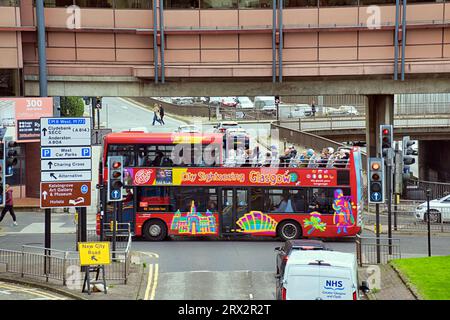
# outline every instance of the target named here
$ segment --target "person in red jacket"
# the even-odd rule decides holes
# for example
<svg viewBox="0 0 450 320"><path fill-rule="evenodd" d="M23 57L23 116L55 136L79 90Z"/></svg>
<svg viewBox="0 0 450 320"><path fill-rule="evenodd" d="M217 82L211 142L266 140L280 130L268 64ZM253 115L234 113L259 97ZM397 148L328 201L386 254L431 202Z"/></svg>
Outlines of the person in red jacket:
<svg viewBox="0 0 450 320"><path fill-rule="evenodd" d="M12 195L13 191L7 183L5 186L6 189L5 196L6 197L5 206L1 212L0 221L1 222L8 211L9 211L13 219L13 222L14 226L17 226L16 218L13 207L13 199Z"/></svg>

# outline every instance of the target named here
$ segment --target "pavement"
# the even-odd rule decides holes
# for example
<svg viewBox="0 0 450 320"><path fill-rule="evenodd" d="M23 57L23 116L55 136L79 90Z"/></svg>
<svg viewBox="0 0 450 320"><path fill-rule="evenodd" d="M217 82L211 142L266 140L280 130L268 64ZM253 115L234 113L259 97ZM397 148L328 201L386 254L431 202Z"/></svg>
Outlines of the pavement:
<svg viewBox="0 0 450 320"><path fill-rule="evenodd" d="M388 264L381 264L379 265L367 266L367 267L360 269L360 277L361 281L366 280L371 290L367 295L368 300L417 300L417 298L405 283L397 272Z"/></svg>

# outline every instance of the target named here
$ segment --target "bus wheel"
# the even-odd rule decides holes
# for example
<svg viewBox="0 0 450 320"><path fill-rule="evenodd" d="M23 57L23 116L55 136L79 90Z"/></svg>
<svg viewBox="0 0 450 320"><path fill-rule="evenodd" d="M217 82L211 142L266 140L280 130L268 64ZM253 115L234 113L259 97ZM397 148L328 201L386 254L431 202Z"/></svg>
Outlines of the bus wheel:
<svg viewBox="0 0 450 320"><path fill-rule="evenodd" d="M301 227L300 226L297 222L293 221L283 221L278 227L278 235L281 239L285 241L289 240L298 239L301 237L302 233Z"/></svg>
<svg viewBox="0 0 450 320"><path fill-rule="evenodd" d="M156 241L160 241L165 239L167 235L167 228L164 222L160 220L155 219L147 222L145 224L143 228L143 234L146 240Z"/></svg>

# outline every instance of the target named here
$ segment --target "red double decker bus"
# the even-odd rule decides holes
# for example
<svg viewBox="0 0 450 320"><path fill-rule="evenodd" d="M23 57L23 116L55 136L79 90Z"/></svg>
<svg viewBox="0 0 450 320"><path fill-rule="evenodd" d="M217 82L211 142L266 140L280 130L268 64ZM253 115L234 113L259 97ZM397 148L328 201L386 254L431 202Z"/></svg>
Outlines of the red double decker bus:
<svg viewBox="0 0 450 320"><path fill-rule="evenodd" d="M231 236L268 236L279 237L285 240L306 237L335 238L355 235L361 231L363 202L362 197L362 177L361 154L358 147L349 148L347 162L334 165L331 161L325 166L296 167L222 167L222 136L214 134L191 134L115 133L105 136L103 163L107 163L107 156L121 155L125 157L124 164L126 198L123 202L123 212L118 218L119 222L130 223L135 235L150 240L163 240L168 236L210 236L214 237ZM112 206L108 205L105 213L99 222L107 223L113 220ZM145 161L145 149L156 161ZM108 168L104 168L102 177L107 177ZM165 162L160 160L165 157L172 159ZM194 156L195 151L204 155Z"/></svg>

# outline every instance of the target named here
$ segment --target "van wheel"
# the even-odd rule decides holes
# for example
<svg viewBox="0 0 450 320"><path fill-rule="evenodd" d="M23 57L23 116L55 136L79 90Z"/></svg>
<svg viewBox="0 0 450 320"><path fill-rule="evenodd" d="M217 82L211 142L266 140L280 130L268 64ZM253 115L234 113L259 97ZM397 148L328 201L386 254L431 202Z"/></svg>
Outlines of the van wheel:
<svg viewBox="0 0 450 320"><path fill-rule="evenodd" d="M164 222L160 220L155 219L149 221L144 224L143 229L143 233L144 237L146 240L155 241L159 241L164 240L167 236L167 228Z"/></svg>
<svg viewBox="0 0 450 320"><path fill-rule="evenodd" d="M302 236L302 232L301 227L297 222L293 221L284 221L279 225L277 235L284 241L296 239L298 239Z"/></svg>

